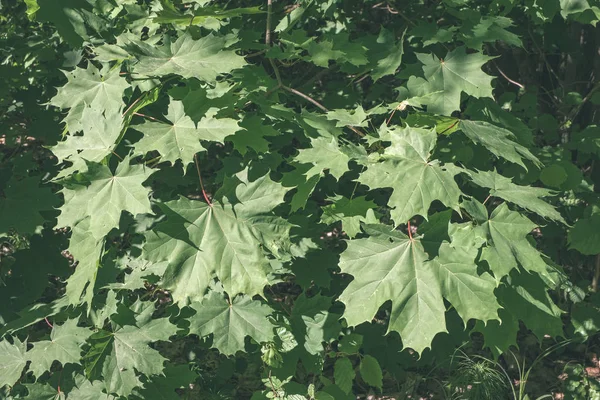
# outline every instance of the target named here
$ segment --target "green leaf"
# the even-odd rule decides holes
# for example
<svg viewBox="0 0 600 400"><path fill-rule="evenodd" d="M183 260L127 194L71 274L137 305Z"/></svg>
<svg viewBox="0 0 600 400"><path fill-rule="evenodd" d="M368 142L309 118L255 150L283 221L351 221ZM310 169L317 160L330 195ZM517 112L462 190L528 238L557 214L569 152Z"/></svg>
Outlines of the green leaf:
<svg viewBox="0 0 600 400"><path fill-rule="evenodd" d="M367 115L362 106L358 106L355 110L350 110L340 109L329 111L326 115L327 119L337 121L336 124L337 127L351 126L356 126L363 127L368 126Z"/></svg>
<svg viewBox="0 0 600 400"><path fill-rule="evenodd" d="M103 377L107 392L117 394L121 396L129 396L135 388L142 384L135 372L149 376L162 374L165 358L161 356L159 352L148 346L152 343L161 340L167 340L176 333L177 327L169 322L168 317L148 320L141 319L136 325L126 325L120 326L116 324L112 332L101 330L90 337L91 346L84 358L86 373L89 379ZM154 310L154 306L149 303L148 311Z"/></svg>
<svg viewBox="0 0 600 400"><path fill-rule="evenodd" d="M222 142L227 136L232 135L240 129L236 121L229 118L214 118L210 116L203 117L197 125L185 113L182 101L171 100L166 118L172 123L168 124L160 122L146 121L141 125L136 125L135 129L143 133L144 137L134 145L134 152L143 154L155 150L161 154L161 161L167 161L173 164L178 160L182 160L184 167L192 162L195 154L205 150L200 143L201 140Z"/></svg>
<svg viewBox="0 0 600 400"><path fill-rule="evenodd" d="M435 145L437 135L434 130L407 127L405 128L395 128L384 130L380 135L382 140L391 141L392 145L386 149L384 155L378 160L374 160L364 164L368 169L359 175L358 181L372 189L391 187L393 191L388 205L392 207L391 216L396 224L404 223L417 214L427 218L429 207L434 200L439 200L447 206L458 211L461 192L454 179L457 169L448 170L434 160L430 160L430 155Z"/></svg>
<svg viewBox="0 0 600 400"><path fill-rule="evenodd" d="M152 213L148 196L150 191L141 185L153 171L141 165L130 165L128 157L118 165L114 175L107 166L89 162L87 172L81 176L90 182L89 186L79 185L74 185L70 187L65 187L62 192L65 196L65 203L61 208L58 226L72 226L77 224L82 220L89 217L89 231L98 240L102 239L111 229L118 227L122 211L127 211L134 215L141 213Z"/></svg>
<svg viewBox="0 0 600 400"><path fill-rule="evenodd" d="M32 384L30 383L26 383L22 385L24 385L27 389L29 395L27 398L38 400L65 400L65 394L59 391L48 384L36 383Z"/></svg>
<svg viewBox="0 0 600 400"><path fill-rule="evenodd" d="M212 291L199 302L194 302L189 306L197 312L190 319L190 333L196 334L201 337L213 334L213 347L218 349L222 353L229 356L239 351L244 351L244 339L248 335L258 343L273 341L275 327L269 320L268 316L274 312L271 308L259 301L253 300L249 297L241 295L234 298L231 302L219 293Z"/></svg>
<svg viewBox="0 0 600 400"><path fill-rule="evenodd" d="M101 265L101 257L104 246L104 241L95 239L93 234L89 230L90 218L86 218L72 227L72 232L68 250L69 252L78 263L74 273L67 279L66 294L69 304L80 304L80 302L85 302L91 305L98 269Z"/></svg>
<svg viewBox="0 0 600 400"><path fill-rule="evenodd" d="M382 381L383 377L382 371L378 361L373 357L369 355L365 355L361 360L360 367L360 373L363 380L369 385L377 388L381 390L383 385Z"/></svg>
<svg viewBox="0 0 600 400"><path fill-rule="evenodd" d="M555 194L551 191L546 189L513 184L511 179L503 176L494 171L478 171L477 173L469 172L469 175L474 183L480 186L485 187L490 189L490 196L499 197L503 199L535 213L545 218L565 223L564 219L555 208L541 199L541 197L546 197Z"/></svg>
<svg viewBox="0 0 600 400"><path fill-rule="evenodd" d="M68 80L64 86L60 87L57 94L50 100L50 104L62 108L74 108L80 106L87 106L110 114L118 112L122 109L124 92L131 86L124 77L120 77L119 68L98 70L91 62L86 69L76 67L74 71L64 72Z"/></svg>
<svg viewBox="0 0 600 400"><path fill-rule="evenodd" d="M355 326L362 323L371 321L381 306L388 300L392 303L388 332L395 331L399 332L404 346L409 347L420 353L431 344L432 339L437 333L446 331L445 308L435 265L425 262L428 258L419 240L412 240L398 231L392 231L384 226L376 225L369 225L367 231L373 235L368 238L349 241L347 249L341 254L340 267L342 272L355 277L338 299L346 305L344 316L349 326Z"/></svg>
<svg viewBox="0 0 600 400"><path fill-rule="evenodd" d="M371 210L378 207L373 201L367 199L363 196L355 197L351 199L341 196L336 196L330 200L334 203L322 207L323 213L321 216L321 221L326 224L332 224L341 220L343 230L345 231L349 238L354 238L360 231L361 222L366 223L378 223L377 219Z"/></svg>
<svg viewBox="0 0 600 400"><path fill-rule="evenodd" d="M36 233L41 231L42 226L46 221L42 214L43 212L52 211L54 206L58 205L58 199L52 192L48 186L40 186L40 181L38 177L29 177L19 180L15 179L15 175L13 175L3 190L3 196L0 197L0 236L6 235L13 230L22 235Z"/></svg>
<svg viewBox="0 0 600 400"><path fill-rule="evenodd" d="M94 400L98 399L105 400L115 400L115 397L107 394L103 392L104 386L103 382L99 381L91 382L81 376L80 382L75 388L68 393L68 400Z"/></svg>
<svg viewBox="0 0 600 400"><path fill-rule="evenodd" d="M486 56L481 53L467 54L464 47L458 47L447 54L445 58L439 60L435 55L417 54L417 58L423 65L424 76L427 81L427 86L423 88L424 93L443 91L440 95L434 97L426 103L428 112L436 114L449 115L460 109L460 100L462 92L478 98L485 97L492 97L492 88L491 83L492 77L484 73L481 68L485 63L493 58Z"/></svg>
<svg viewBox="0 0 600 400"><path fill-rule="evenodd" d="M444 242L439 249L439 255L430 262L432 267L438 274L438 280L441 284L443 296L451 303L463 320L466 326L470 319L485 321L498 319L498 311L500 307L494 294L496 283L493 277L487 273L479 274L475 260L477 256L477 247L473 246L460 247Z"/></svg>
<svg viewBox="0 0 600 400"><path fill-rule="evenodd" d="M193 15L175 12L169 9L162 9L153 20L154 22L163 24L168 23L173 23L186 26L197 25L203 25L207 19L215 19L219 20L236 17L244 15L248 15L264 13L259 7L244 7L225 10L217 6L205 6L196 10Z"/></svg>
<svg viewBox="0 0 600 400"><path fill-rule="evenodd" d="M523 158L531 161L538 167L542 165L540 161L525 147L515 142L515 136L508 130L486 122L461 120L458 125L459 129L470 139L475 143L481 145L497 156L522 166L523 168L527 169L523 162Z"/></svg>
<svg viewBox="0 0 600 400"><path fill-rule="evenodd" d="M243 68L247 64L242 57L237 55L234 51L226 50L227 42L226 38L210 34L197 40L193 39L189 32L179 37L176 41L172 42L168 36L164 36L164 45L159 47L140 41L130 43L125 47L140 61L132 67L136 73L147 76L160 76L175 74L185 78L196 78L202 81L214 83L219 75L231 73L234 69Z"/></svg>
<svg viewBox="0 0 600 400"><path fill-rule="evenodd" d="M600 214L597 213L590 216L579 219L569 231L568 238L569 248L574 249L585 255L591 255L600 254Z"/></svg>
<svg viewBox="0 0 600 400"><path fill-rule="evenodd" d="M489 220L482 226L487 237L487 246L482 250L481 259L487 261L498 282L519 265L527 271L545 273L547 266L540 254L527 240L527 235L536 227L534 223L519 213L510 210L506 204L502 203L492 213Z"/></svg>
<svg viewBox="0 0 600 400"><path fill-rule="evenodd" d="M517 35L504 29L513 26L512 20L506 17L500 16L482 16L480 22L476 25L468 32L463 34L465 44L469 47L481 51L484 43L489 42L501 41L516 47L522 47L522 43L518 35Z"/></svg>
<svg viewBox="0 0 600 400"><path fill-rule="evenodd" d="M308 149L301 149L295 159L295 161L308 164L312 164L312 167L304 174L309 178L315 175L320 175L324 170L328 170L330 174L339 180L343 174L349 170L348 165L350 157L342 151L338 144L338 141L334 137L330 138L319 137L311 140L312 147Z"/></svg>
<svg viewBox="0 0 600 400"><path fill-rule="evenodd" d="M3 361L0 365L0 387L4 387L6 385L13 386L21 376L22 372L26 365L29 359L26 354L27 346L27 342L21 342L17 337L13 337L13 345L5 339L0 342L0 357Z"/></svg>
<svg viewBox="0 0 600 400"><path fill-rule="evenodd" d="M350 393L352 390L353 381L356 375L352 362L346 357L337 359L334 365L334 377L336 385L340 387L345 393Z"/></svg>
<svg viewBox="0 0 600 400"><path fill-rule="evenodd" d="M33 375L39 378L45 371L49 371L54 361L59 361L63 366L68 363L80 364L82 347L86 340L93 332L87 328L77 327L78 319L68 319L63 325L54 324L50 336L50 340L34 342L32 349L27 352L27 357L31 362L30 369L33 373Z"/></svg>
<svg viewBox="0 0 600 400"><path fill-rule="evenodd" d="M590 9L590 6L587 0L560 0L561 16L566 19L570 15L579 13L584 11Z"/></svg>
<svg viewBox="0 0 600 400"><path fill-rule="evenodd" d="M188 365L184 364L178 365L168 364L164 370L164 376L160 375L156 375L151 378L150 382L146 382L143 389L134 391L138 397L145 400L180 400L181 396L176 391L176 390L187 386L197 378L197 374L191 371Z"/></svg>
<svg viewBox="0 0 600 400"><path fill-rule="evenodd" d="M101 162L112 152L121 133L123 120L120 112L112 113L103 113L102 110L84 106L82 109L81 116L76 119L79 126L76 127L69 125L68 128L80 129L84 135L68 135L65 140L59 142L50 149L61 162L67 161L73 163L71 167L64 169L59 176L66 176L75 171L85 172L87 168L86 162Z"/></svg>
<svg viewBox="0 0 600 400"><path fill-rule="evenodd" d="M386 47L386 56L377 60L377 64L370 73L375 82L384 76L395 74L397 69L400 67L404 51L403 44L406 31L404 31L399 41L395 44L395 36L384 28L382 27L377 39L377 43Z"/></svg>
<svg viewBox="0 0 600 400"><path fill-rule="evenodd" d="M85 39L88 39L85 24L84 12L91 10L90 4L84 0L37 0L40 8L37 12L36 19L41 22L51 22L56 28L58 32L71 47L76 48L81 47Z"/></svg>
<svg viewBox="0 0 600 400"><path fill-rule="evenodd" d="M153 262L169 261L169 265L163 278L163 287L172 290L173 299L178 302L201 299L215 275L221 281L227 293L234 295L241 293L251 296L262 293L264 287L268 282L267 278L270 268L266 254L261 247L276 255L285 246L290 226L286 222L272 215L271 210L275 203L281 203L286 190L265 176L251 182L243 174L238 176L242 182L236 189L234 194L240 203L235 204L211 205L198 201L185 198L165 203L159 204L167 220L158 224L153 230L147 233L144 248L144 257ZM271 197L273 201L265 202L264 197Z"/></svg>

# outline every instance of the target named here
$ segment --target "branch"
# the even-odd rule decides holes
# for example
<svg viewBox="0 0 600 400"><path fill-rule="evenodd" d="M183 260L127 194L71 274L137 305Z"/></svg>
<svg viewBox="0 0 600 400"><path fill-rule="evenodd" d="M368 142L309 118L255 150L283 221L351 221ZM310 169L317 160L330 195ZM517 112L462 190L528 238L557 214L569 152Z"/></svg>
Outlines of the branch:
<svg viewBox="0 0 600 400"><path fill-rule="evenodd" d="M272 5L272 0L267 0L267 19L266 24L265 43L267 48L271 47L271 27ZM270 58L268 58L269 62L272 67L275 74L276 79L278 83L278 87L274 90L280 89L283 85L280 74L279 70L274 61ZM271 90L267 93L270 94Z"/></svg>
<svg viewBox="0 0 600 400"><path fill-rule="evenodd" d="M497 65L494 61L494 64L499 73L509 82L518 87L521 89L524 89L525 87L524 85L518 82L513 80L506 75Z"/></svg>
<svg viewBox="0 0 600 400"><path fill-rule="evenodd" d="M595 273L592 282L592 291L597 293L598 289L598 285L600 278L600 254L596 255L596 264Z"/></svg>
<svg viewBox="0 0 600 400"><path fill-rule="evenodd" d="M328 112L329 110L320 103L314 99L307 95L297 90L284 85L280 87L290 92L310 102L316 106L324 112Z"/></svg>
<svg viewBox="0 0 600 400"><path fill-rule="evenodd" d="M205 191L202 178L200 169L197 157L197 154L194 154L194 160L196 165L197 173L198 174L201 191L204 198L208 205L212 207L212 203L209 198L206 192Z"/></svg>

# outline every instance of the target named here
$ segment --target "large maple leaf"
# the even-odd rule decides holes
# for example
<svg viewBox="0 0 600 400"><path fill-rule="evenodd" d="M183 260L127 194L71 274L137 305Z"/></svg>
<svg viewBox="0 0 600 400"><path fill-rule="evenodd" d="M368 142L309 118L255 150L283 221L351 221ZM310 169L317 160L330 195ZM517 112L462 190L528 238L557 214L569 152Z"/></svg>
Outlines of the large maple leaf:
<svg viewBox="0 0 600 400"><path fill-rule="evenodd" d="M142 384L137 374L139 373L149 376L163 374L163 364L166 359L156 350L148 346L152 343L161 340L167 340L177 332L177 327L170 322L168 318L151 319L152 314L155 309L153 303L137 301L131 308L135 316L135 321L128 321L119 314L113 315L112 330L100 330L89 338L90 347L84 357L84 364L87 377L91 379L103 377L103 381L107 392L127 397L134 389Z"/></svg>
<svg viewBox="0 0 600 400"><path fill-rule="evenodd" d="M50 148L60 162L68 161L74 164L72 166L61 171L60 176L66 176L74 171L86 171L86 161L100 162L113 150L122 130L123 119L119 111L113 112L104 112L100 109L86 106L82 107L81 118L78 118L78 125L77 129L81 129L81 135L70 134L67 138Z"/></svg>
<svg viewBox="0 0 600 400"><path fill-rule="evenodd" d="M145 135L134 147L135 152L144 154L153 150L160 152L162 161L168 161L173 164L178 160L182 160L184 166L193 161L194 154L206 150L200 143L201 140L222 142L226 137L233 134L240 129L236 120L229 118L215 118L209 115L202 118L197 125L184 113L184 106L182 102L171 99L166 117L172 124L168 124L160 122L148 121L134 127Z"/></svg>
<svg viewBox="0 0 600 400"><path fill-rule="evenodd" d="M56 360L60 362L63 366L67 363L80 364L82 347L86 340L92 333L90 329L77 326L78 319L68 319L63 325L54 324L49 340L39 341L34 343L33 348L27 352L28 359L32 361L30 368L34 375L39 378L44 372L50 370L52 363Z"/></svg>
<svg viewBox="0 0 600 400"><path fill-rule="evenodd" d="M428 256L419 240L413 240L401 233L379 225L369 225L367 231L371 236L366 239L351 240L348 244L348 248L341 254L340 267L342 272L352 275L354 279L339 298L346 306L344 316L351 327L372 320L382 304L391 300L392 305L388 331L399 331L404 345L412 348L419 353L429 346L437 333L446 331L445 308L434 265L426 263Z"/></svg>
<svg viewBox="0 0 600 400"><path fill-rule="evenodd" d="M52 192L49 186L40 186L40 181L38 177L28 177L24 179L18 180L13 176L8 182L0 197L0 235L6 235L9 231L14 230L20 234L29 234L41 230L43 224L45 219L40 212L51 211L56 204L58 199Z"/></svg>
<svg viewBox="0 0 600 400"><path fill-rule="evenodd" d="M268 317L273 311L270 307L247 296L238 296L230 302L220 293L212 291L200 301L192 303L191 306L197 313L190 318L190 332L202 337L213 334L213 347L218 349L222 353L226 355L233 355L238 351L244 351L244 340L247 335L259 343L272 341L274 336L274 325L269 321Z"/></svg>
<svg viewBox="0 0 600 400"><path fill-rule="evenodd" d="M382 140L391 142L391 146L387 148L382 156L370 162L360 161L367 166L367 170L359 176L358 181L368 186L372 189L392 187L393 191L388 203L392 207L391 216L396 224L404 223L416 215L427 217L430 205L435 199L458 211L458 203L461 192L454 178L457 169L448 170L435 161L430 159L430 154L434 147L437 135L435 129L430 130L406 127L405 128L385 129L379 134Z"/></svg>
<svg viewBox="0 0 600 400"><path fill-rule="evenodd" d="M493 58L479 53L467 54L465 47L458 47L447 54L445 58L439 60L435 55L423 54L417 54L417 58L423 65L423 70L427 83L419 89L417 95L441 91L441 94L430 97L426 103L428 112L436 114L449 115L460 109L460 99L462 91L477 98L484 97L492 97L492 90L491 81L493 77L484 73L481 68L485 63Z"/></svg>
<svg viewBox="0 0 600 400"><path fill-rule="evenodd" d="M498 197L515 204L523 208L536 213L545 218L565 223L564 219L554 207L540 198L551 196L555 193L547 189L528 186L523 186L512 183L512 179L503 176L494 171L478 171L477 173L469 172L469 175L474 183L480 186L491 189L489 195Z"/></svg>
<svg viewBox="0 0 600 400"><path fill-rule="evenodd" d="M133 68L136 73L147 76L162 76L172 74L180 75L185 78L196 78L202 81L215 82L218 75L229 73L235 69L242 68L246 63L243 57L237 55L234 51L224 50L227 44L227 38L210 34L197 40L193 40L191 33L185 33L175 41L171 43L167 35L164 39L164 45L160 47L150 45L144 42L138 41L127 44L127 48L139 61Z"/></svg>
<svg viewBox="0 0 600 400"><path fill-rule="evenodd" d="M130 87L126 79L120 76L118 68L98 70L92 63L88 63L88 67L85 69L77 67L74 71L65 72L68 82L58 90L58 94L51 99L50 104L63 108L72 108L77 106L86 105L96 109L103 110L109 113L117 112L122 108L123 104L122 98L125 90Z"/></svg>
<svg viewBox="0 0 600 400"><path fill-rule="evenodd" d="M487 321L497 319L499 306L494 297L495 281L489 273L479 273L475 260L483 240L471 224L448 224L450 213L435 229L427 229L422 238L410 238L403 234L381 225L365 225L365 231L370 234L369 238L349 241L347 250L342 253L340 263L341 271L353 275L354 279L339 298L347 306L344 316L351 326L372 320L381 305L390 299L392 305L388 331L398 331L404 344L420 353L429 346L437 333L446 331L444 297L453 305L466 324L471 319ZM424 244L437 246L437 254L434 259L425 250Z"/></svg>
<svg viewBox="0 0 600 400"><path fill-rule="evenodd" d="M493 211L488 221L482 225L488 245L482 250L481 259L487 261L498 282L519 265L528 271L544 274L547 269L547 265L542 258L540 252L528 242L527 236L537 225L521 214L510 210L505 202Z"/></svg>
<svg viewBox="0 0 600 400"><path fill-rule="evenodd" d="M141 165L130 165L128 158L118 165L114 174L106 165L88 162L88 170L85 174L81 174L81 178L89 181L90 185L72 185L62 190L65 197L65 203L61 208L61 214L59 218L58 226L74 226L82 220L89 217L89 231L97 239L101 239L113 228L118 227L122 211L127 211L135 215L139 213L152 213L148 196L150 191L141 184L148 178L153 171Z"/></svg>
<svg viewBox="0 0 600 400"><path fill-rule="evenodd" d="M288 239L290 224L271 214L272 207L282 202L286 189L264 176L252 182L247 179L246 171L238 174L240 184L223 194L224 205L207 203L183 198L158 205L167 218L146 235L146 243L144 247L144 257L152 262L168 261L169 265L163 278L164 287L172 290L173 299L178 302L202 298L214 276L220 280L227 293L233 296L243 293L251 296L262 293L263 287L268 283L267 276L270 270L269 262L265 255L265 249L276 255Z"/></svg>

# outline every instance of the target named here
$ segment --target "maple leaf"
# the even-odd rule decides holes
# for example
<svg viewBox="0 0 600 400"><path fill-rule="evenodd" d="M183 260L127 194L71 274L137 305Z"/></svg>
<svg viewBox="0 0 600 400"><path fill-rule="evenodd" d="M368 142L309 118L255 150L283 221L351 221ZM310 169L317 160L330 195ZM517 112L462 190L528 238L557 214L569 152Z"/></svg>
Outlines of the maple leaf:
<svg viewBox="0 0 600 400"><path fill-rule="evenodd" d="M569 247L576 250L585 255L594 255L600 253L600 214L596 214L591 214L591 216L579 219L570 230L568 236Z"/></svg>
<svg viewBox="0 0 600 400"><path fill-rule="evenodd" d="M175 42L171 42L169 36L164 36L164 43L162 47L153 46L145 42L137 41L126 44L126 49L138 59L138 63L133 66L135 73L147 76L162 76L172 74L180 75L185 78L196 78L202 81L215 82L219 75L229 73L235 69L244 67L246 63L243 57L237 55L234 51L224 50L227 45L227 38L210 34L197 40L193 39L191 34L187 32L178 38Z"/></svg>
<svg viewBox="0 0 600 400"><path fill-rule="evenodd" d="M501 203L492 213L488 221L482 225L485 232L488 245L482 249L481 259L487 261L498 282L520 264L525 270L545 274L547 266L540 254L529 242L526 237L537 225L519 213L510 210L506 203Z"/></svg>
<svg viewBox="0 0 600 400"><path fill-rule="evenodd" d="M40 181L39 177L28 177L19 180L13 175L6 185L0 198L0 236L8 234L12 229L21 234L28 234L37 232L41 230L42 226L46 220L41 213L52 210L57 204L58 199L48 186L40 186Z"/></svg>
<svg viewBox="0 0 600 400"><path fill-rule="evenodd" d="M241 183L234 191L238 204L209 204L181 197L179 200L158 204L168 219L158 224L146 237L144 248L144 257L152 262L168 261L169 265L163 278L164 287L172 290L173 299L177 302L200 299L206 291L214 275L218 277L227 292L233 295L243 293L251 296L262 293L263 288L268 282L267 277L270 267L262 247L276 255L288 239L290 225L270 213L274 204L282 202L286 189L270 180L268 175L251 182L247 178L244 171L237 176ZM272 201L264 201L268 197Z"/></svg>
<svg viewBox="0 0 600 400"><path fill-rule="evenodd" d="M500 306L497 301L494 292L496 285L495 279L488 273L479 273L476 261L478 250L483 240L478 235L478 231L469 223L464 224L450 224L450 232L451 242L442 241L438 251L438 256L431 261L431 265L437 272L443 296L451 303L463 320L466 326L470 319L483 321L498 320L498 310Z"/></svg>
<svg viewBox="0 0 600 400"><path fill-rule="evenodd" d="M430 92L443 91L440 95L433 97L426 103L428 112L436 114L449 115L460 109L460 97L462 92L475 97L492 97L491 81L493 77L484 73L481 68L485 63L493 58L479 53L467 54L464 47L458 47L447 54L445 58L439 60L435 55L417 54L417 58L423 65L423 72L428 84L423 90Z"/></svg>
<svg viewBox="0 0 600 400"><path fill-rule="evenodd" d="M363 127L368 126L368 121L365 120L369 116L365 111L362 106L359 105L355 110L351 111L343 109L339 109L330 111L326 114L327 119L337 121L336 124L337 127L351 126L356 126Z"/></svg>
<svg viewBox="0 0 600 400"><path fill-rule="evenodd" d="M89 217L89 231L98 240L102 238L113 228L118 227L122 211L127 211L135 215L139 213L152 213L148 196L150 191L142 186L153 171L142 165L130 165L128 157L118 165L114 175L107 166L91 162L87 163L88 171L80 176L89 181L90 185L74 185L69 188L64 188L62 192L65 196L65 203L61 208L61 214L59 218L58 226L74 226L83 219Z"/></svg>
<svg viewBox="0 0 600 400"><path fill-rule="evenodd" d="M377 60L377 64L370 73L374 81L378 80L382 77L388 75L395 74L397 69L400 67L404 51L403 44L406 31L404 31L398 43L395 43L395 35L382 27L376 42L382 47L380 48L385 49L383 53L385 56Z"/></svg>
<svg viewBox="0 0 600 400"><path fill-rule="evenodd" d="M54 146L50 148L60 162L68 161L74 163L71 167L63 169L58 177L66 176L77 170L83 172L86 170L86 161L95 162L101 162L114 149L116 141L120 136L122 128L123 120L120 112L108 113L110 112L104 112L100 109L84 106L82 110L81 118L78 121L83 135L68 135L65 140L59 142Z"/></svg>
<svg viewBox="0 0 600 400"><path fill-rule="evenodd" d="M312 147L308 149L301 149L295 159L295 161L312 165L312 167L304 174L309 178L315 175L320 175L323 170L328 170L330 174L339 180L344 173L348 171L348 163L351 159L346 153L342 152L337 140L333 137L329 138L320 137L311 140Z"/></svg>
<svg viewBox="0 0 600 400"><path fill-rule="evenodd" d="M522 47L522 43L519 36L505 29L513 26L512 20L509 18L501 16L495 16L491 17L481 17L481 21L468 32L463 34L465 44L471 48L481 51L484 42L490 42L501 41L517 47Z"/></svg>
<svg viewBox="0 0 600 400"><path fill-rule="evenodd" d="M497 156L520 165L524 168L527 169L522 159L525 158L531 161L537 166L542 166L541 162L525 147L512 140L516 137L508 130L486 122L461 120L458 124L458 128L470 139L475 143L480 144Z"/></svg>
<svg viewBox="0 0 600 400"><path fill-rule="evenodd" d="M96 399L107 400L115 400L115 397L107 394L103 392L104 386L103 381L96 381L92 382L88 381L84 376L78 375L75 379L78 385L68 393L69 400L92 400Z"/></svg>
<svg viewBox="0 0 600 400"><path fill-rule="evenodd" d="M437 135L435 129L429 130L417 128L406 127L381 130L380 139L392 143L380 158L366 162L360 161L367 167L366 171L360 174L358 181L368 186L372 189L391 187L393 191L389 201L389 206L394 207L391 211L391 216L396 224L404 223L416 215L421 215L427 218L429 207L434 200L439 200L449 207L458 210L458 202L461 192L454 179L457 169L448 170L441 166L438 162L429 160L430 154L434 147Z"/></svg>
<svg viewBox="0 0 600 400"><path fill-rule="evenodd" d="M93 234L89 231L89 227L91 218L88 217L73 226L68 251L78 263L74 273L67 279L66 294L66 298L70 304L78 304L83 301L91 305L98 268L100 267L101 256L104 246L104 241L95 239ZM85 294L84 298L81 297Z"/></svg>
<svg viewBox="0 0 600 400"><path fill-rule="evenodd" d="M133 391L137 397L146 400L180 400L181 398L179 394L176 390L187 386L197 378L197 374L191 371L189 366L185 364L179 365L167 364L164 370L164 376L160 375L153 376L150 381L144 384L144 388Z"/></svg>
<svg viewBox="0 0 600 400"><path fill-rule="evenodd" d="M86 105L92 108L105 111L109 114L115 113L120 111L123 105L122 99L125 91L130 85L125 78L121 77L118 68L112 69L106 68L100 71L90 61L86 69L76 67L74 71L64 72L68 80L65 85L59 88L57 95L50 100L50 104L54 105L61 108L73 108L79 106Z"/></svg>
<svg viewBox="0 0 600 400"><path fill-rule="evenodd" d="M342 272L352 275L354 278L338 299L346 305L344 317L350 327L372 320L382 304L391 300L392 304L388 331L398 331L405 347L409 347L420 353L429 346L437 333L446 331L445 310L443 299L434 265L426 262L428 258L420 241L411 239L401 233L379 225L368 225L364 227L371 236L366 239L348 241L348 248L341 254L340 267Z"/></svg>
<svg viewBox="0 0 600 400"><path fill-rule="evenodd" d="M0 342L0 356L3 361L0 365L0 387L4 387L6 385L13 386L21 376L22 372L28 361L26 354L27 346L27 342L22 342L15 336L12 344L5 339Z"/></svg>
<svg viewBox="0 0 600 400"><path fill-rule="evenodd" d="M449 224L450 213L435 214L431 221L423 225L423 236L419 239L408 238L403 234L380 225L364 225L366 232L370 234L369 238L349 241L347 250L342 253L340 260L341 272L350 273L355 278L339 298L346 304L345 318L351 326L371 320L381 305L389 299L393 303L388 330L399 332L404 345L420 353L431 344L431 340L437 333L446 331L442 297L448 300L455 308L466 324L471 319L487 321L497 319L499 306L494 295L495 279L489 273L479 273L476 258L483 239L471 224ZM437 256L432 258L431 246L435 242Z"/></svg>
<svg viewBox="0 0 600 400"><path fill-rule="evenodd" d="M341 220L342 228L350 238L354 238L360 231L360 226L361 222L372 224L377 222L375 215L371 210L377 207L375 203L361 196L350 199L340 196L330 199L333 203L323 207L323 213L320 220L324 223L331 224Z"/></svg>
<svg viewBox="0 0 600 400"><path fill-rule="evenodd" d="M547 287L537 273L511 274L509 285L501 285L496 291L496 296L503 308L499 311L500 321L489 321L486 325L478 321L473 330L484 334L484 347L488 347L496 358L509 350L511 346L516 345L516 340L519 329L519 321L523 322L537 337L541 341L547 334L553 337L564 336L561 318L562 310L556 306L547 291Z"/></svg>
<svg viewBox="0 0 600 400"><path fill-rule="evenodd" d="M173 163L182 159L184 166L192 162L195 154L206 149L200 144L200 140L223 142L224 138L233 134L240 129L236 120L228 118L214 118L210 116L203 117L197 125L184 112L183 102L171 99L166 117L172 124L167 124L161 122L147 121L134 127L144 134L143 138L134 145L134 152L143 154L156 149L161 155L161 160Z"/></svg>
<svg viewBox="0 0 600 400"><path fill-rule="evenodd" d="M82 347L86 340L93 332L87 328L77 327L78 319L70 319L61 325L55 324L52 329L49 340L35 342L32 349L27 352L28 359L32 361L30 368L34 375L39 378L45 371L50 370L52 364L55 360L60 362L63 366L68 363L80 363Z"/></svg>
<svg viewBox="0 0 600 400"><path fill-rule="evenodd" d="M245 350L244 340L247 335L257 342L262 343L273 340L275 326L269 321L268 316L274 312L271 308L259 301L253 300L248 296L237 296L230 302L220 293L212 291L199 302L192 302L190 306L197 313L189 318L190 324L190 332L202 337L213 334L213 342L212 347L216 348L225 355L233 355L237 352Z"/></svg>
<svg viewBox="0 0 600 400"><path fill-rule="evenodd" d="M477 173L469 172L469 175L474 183L480 186L485 187L490 189L490 196L496 196L513 203L523 208L536 213L545 218L565 223L564 219L556 209L540 198L550 196L555 193L546 189L528 186L522 186L514 184L511 179L503 176L494 171L478 171Z"/></svg>
<svg viewBox="0 0 600 400"><path fill-rule="evenodd" d="M155 308L151 302L139 302L132 306L134 313L136 312L136 307L142 309L137 311L135 325L121 325L114 320L119 320L119 314L112 316L113 324L113 331L101 330L91 336L89 340L91 346L84 358L84 363L86 374L90 379L102 377L107 393L115 393L121 396L129 396L135 388L141 386L141 382L135 372L149 376L163 374L163 363L166 359L156 350L148 346L152 343L161 340L166 341L177 332L177 327L170 322L168 318L149 319Z"/></svg>

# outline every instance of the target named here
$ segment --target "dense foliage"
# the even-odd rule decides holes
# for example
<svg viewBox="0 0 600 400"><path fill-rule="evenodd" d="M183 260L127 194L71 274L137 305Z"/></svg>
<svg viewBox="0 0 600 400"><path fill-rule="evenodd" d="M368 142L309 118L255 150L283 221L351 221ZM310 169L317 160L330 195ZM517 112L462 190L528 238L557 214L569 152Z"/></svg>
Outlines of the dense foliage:
<svg viewBox="0 0 600 400"><path fill-rule="evenodd" d="M392 2L326 0L213 2L206 0L1 0L0 144L0 385L2 398L61 399L351 399L368 394L489 399L558 393L573 399L600 398L600 387L588 354L600 351L595 335L600 328L600 111L600 2L596 0L460 0ZM526 387L531 359L562 351L565 362Z"/></svg>

